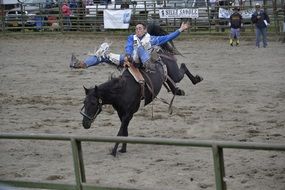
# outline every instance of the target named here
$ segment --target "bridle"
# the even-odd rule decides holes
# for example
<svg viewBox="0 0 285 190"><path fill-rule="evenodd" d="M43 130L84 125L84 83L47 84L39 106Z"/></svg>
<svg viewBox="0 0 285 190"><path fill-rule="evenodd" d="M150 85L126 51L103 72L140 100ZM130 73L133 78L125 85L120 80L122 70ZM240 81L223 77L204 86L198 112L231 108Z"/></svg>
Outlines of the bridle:
<svg viewBox="0 0 285 190"><path fill-rule="evenodd" d="M102 99L100 98L98 98L98 108L94 116L92 117L83 112L83 111L85 107L85 105L83 105L83 107L81 109L80 114L84 116L82 117L85 117L91 121L92 122L94 121L101 111L102 109Z"/></svg>

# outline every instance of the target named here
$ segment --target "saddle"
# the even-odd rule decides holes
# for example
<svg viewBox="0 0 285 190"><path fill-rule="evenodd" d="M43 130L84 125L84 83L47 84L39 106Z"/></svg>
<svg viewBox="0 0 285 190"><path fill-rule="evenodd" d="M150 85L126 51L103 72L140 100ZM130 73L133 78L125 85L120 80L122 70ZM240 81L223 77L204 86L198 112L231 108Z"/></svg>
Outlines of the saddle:
<svg viewBox="0 0 285 190"><path fill-rule="evenodd" d="M152 95L152 99L156 98L155 97L154 90L152 82L148 76L147 73L152 73L156 71L152 70L151 70L146 67L145 69L140 69L134 66L133 62L132 64L128 59L125 59L124 62L124 67L127 68L130 73L134 78L140 85L141 89L141 99L144 99L145 97L145 85L149 91L150 91ZM160 61L160 56L158 52L158 50L160 50L161 49L153 48L150 54L151 56L150 62L147 64L154 64L159 61ZM164 78L165 82L167 78L167 70L166 65L163 64L164 74L163 73L165 80Z"/></svg>
<svg viewBox="0 0 285 190"><path fill-rule="evenodd" d="M130 73L134 78L140 85L141 89L141 100L145 99L145 87L147 87L147 88L151 94L152 95L152 99L156 98L155 97L154 89L153 84L151 80L147 74L149 72L143 69L140 69L136 67L131 63L129 61L125 61L124 63L124 67L127 68Z"/></svg>
<svg viewBox="0 0 285 190"><path fill-rule="evenodd" d="M145 95L144 90L145 92L145 81L143 76L138 68L137 68L131 63L127 60L125 60L124 63L124 67L127 68L130 73L134 78L140 85L141 89L141 99L144 99Z"/></svg>
<svg viewBox="0 0 285 190"><path fill-rule="evenodd" d="M138 83L142 83L144 82L144 78L139 69L137 68L131 63L127 60L125 60L124 65L125 68L127 68L134 78Z"/></svg>

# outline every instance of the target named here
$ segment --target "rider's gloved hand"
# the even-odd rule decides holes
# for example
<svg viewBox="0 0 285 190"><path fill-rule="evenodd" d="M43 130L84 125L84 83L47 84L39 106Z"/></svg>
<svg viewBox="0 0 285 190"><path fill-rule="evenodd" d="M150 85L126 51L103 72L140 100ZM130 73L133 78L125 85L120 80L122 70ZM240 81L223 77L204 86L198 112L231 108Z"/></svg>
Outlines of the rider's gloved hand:
<svg viewBox="0 0 285 190"><path fill-rule="evenodd" d="M142 64L140 63L133 62L133 65L137 68L141 68L142 66Z"/></svg>
<svg viewBox="0 0 285 190"><path fill-rule="evenodd" d="M124 58L124 62L123 66L125 67L129 67L131 63L132 65L133 62L133 58L130 56L132 55L126 54Z"/></svg>
<svg viewBox="0 0 285 190"><path fill-rule="evenodd" d="M131 63L133 63L133 58L130 56L132 55L126 54L125 59L126 60Z"/></svg>

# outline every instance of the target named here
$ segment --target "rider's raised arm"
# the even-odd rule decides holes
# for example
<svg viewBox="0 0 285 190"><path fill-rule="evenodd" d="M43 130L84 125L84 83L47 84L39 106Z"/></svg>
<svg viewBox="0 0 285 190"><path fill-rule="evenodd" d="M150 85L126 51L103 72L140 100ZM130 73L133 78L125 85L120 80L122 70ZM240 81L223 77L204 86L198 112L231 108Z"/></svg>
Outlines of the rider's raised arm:
<svg viewBox="0 0 285 190"><path fill-rule="evenodd" d="M151 38L150 42L152 46L155 45L161 45L165 43L174 39L179 36L181 32L178 30L175 31L167 35L163 36L151 36Z"/></svg>
<svg viewBox="0 0 285 190"><path fill-rule="evenodd" d="M173 32L167 35L163 36L151 36L151 45L161 45L165 43L174 39L179 36L181 32L182 32L190 27L189 23L185 23L183 22L180 27L180 28Z"/></svg>

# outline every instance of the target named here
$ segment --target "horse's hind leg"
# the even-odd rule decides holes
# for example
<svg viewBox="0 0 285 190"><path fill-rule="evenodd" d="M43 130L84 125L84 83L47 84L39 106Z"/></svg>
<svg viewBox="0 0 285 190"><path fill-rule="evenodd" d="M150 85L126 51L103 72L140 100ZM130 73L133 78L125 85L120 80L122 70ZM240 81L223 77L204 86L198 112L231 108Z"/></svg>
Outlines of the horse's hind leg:
<svg viewBox="0 0 285 190"><path fill-rule="evenodd" d="M175 82L170 78L168 77L166 82L171 91L174 95L183 96L185 95L185 92L181 89L177 87Z"/></svg>
<svg viewBox="0 0 285 190"><path fill-rule="evenodd" d="M180 70L186 74L191 81L193 85L194 84L195 85L203 80L204 79L200 76L199 75L193 76L188 69L184 63L182 63L180 69Z"/></svg>

